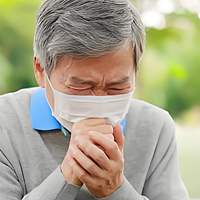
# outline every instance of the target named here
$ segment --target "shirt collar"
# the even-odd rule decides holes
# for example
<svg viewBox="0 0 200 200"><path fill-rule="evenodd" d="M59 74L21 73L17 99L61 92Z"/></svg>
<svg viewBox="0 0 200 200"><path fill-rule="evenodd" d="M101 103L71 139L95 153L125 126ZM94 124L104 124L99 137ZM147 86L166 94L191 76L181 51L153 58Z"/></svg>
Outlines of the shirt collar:
<svg viewBox="0 0 200 200"><path fill-rule="evenodd" d="M31 118L32 128L36 130L46 131L50 130L61 129L62 131L62 126L52 114L51 109L47 101L44 88L39 87L35 92L35 93L32 94L30 104L30 114ZM126 119L125 117L120 124L122 126L123 130L123 134L125 133Z"/></svg>
<svg viewBox="0 0 200 200"><path fill-rule="evenodd" d="M61 125L60 124L52 114L51 109L47 101L45 93L45 89L40 87L32 94L31 98L30 107L30 111L32 127L33 129L40 130L44 131L57 129L61 129Z"/></svg>

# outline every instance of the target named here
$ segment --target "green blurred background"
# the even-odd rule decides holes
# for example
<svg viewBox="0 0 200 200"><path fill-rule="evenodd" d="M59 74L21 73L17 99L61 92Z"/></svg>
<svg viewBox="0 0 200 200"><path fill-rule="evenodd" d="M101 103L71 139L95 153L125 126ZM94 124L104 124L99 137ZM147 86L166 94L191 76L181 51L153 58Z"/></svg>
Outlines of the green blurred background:
<svg viewBox="0 0 200 200"><path fill-rule="evenodd" d="M140 0L131 2L139 9L143 21L146 26L147 40L145 53L142 60L138 77L136 90L134 97L146 101L169 111L177 124L177 130L176 134L178 143L178 149L180 165L182 176L191 198L200 198L200 99L200 4L199 0ZM16 91L21 88L37 86L34 76L33 69L33 41L35 25L35 18L37 10L43 0L0 0L0 94Z"/></svg>

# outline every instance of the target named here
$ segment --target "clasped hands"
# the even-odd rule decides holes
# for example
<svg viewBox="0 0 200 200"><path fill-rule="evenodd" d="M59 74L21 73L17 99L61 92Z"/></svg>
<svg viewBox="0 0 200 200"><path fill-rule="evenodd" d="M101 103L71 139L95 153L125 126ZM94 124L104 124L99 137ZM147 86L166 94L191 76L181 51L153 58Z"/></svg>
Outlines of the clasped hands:
<svg viewBox="0 0 200 200"><path fill-rule="evenodd" d="M99 198L107 197L117 190L123 183L123 174L124 162L123 153L124 138L122 133L122 129L120 125L113 126L106 124L105 119L86 119L76 123L75 122L72 128L71 138L68 150L66 155L61 165L61 170L67 182L71 184L79 186L84 183L87 187L90 192Z"/></svg>

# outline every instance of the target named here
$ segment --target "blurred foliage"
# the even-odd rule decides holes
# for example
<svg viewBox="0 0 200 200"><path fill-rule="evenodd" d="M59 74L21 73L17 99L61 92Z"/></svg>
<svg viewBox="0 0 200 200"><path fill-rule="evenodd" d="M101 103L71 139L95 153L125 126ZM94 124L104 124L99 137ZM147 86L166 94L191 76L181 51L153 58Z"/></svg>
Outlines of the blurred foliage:
<svg viewBox="0 0 200 200"><path fill-rule="evenodd" d="M34 34L35 24L35 15L41 1L37 0L32 1L22 0L1 0L0 3L0 94L4 93L18 90L20 88L28 87L36 85L33 74L32 66L33 56L32 44Z"/></svg>
<svg viewBox="0 0 200 200"><path fill-rule="evenodd" d="M165 109L169 111L173 117L178 117L185 111L195 106L200 105L200 94L199 90L200 86L200 78L199 80L200 72L200 50L199 46L200 42L200 21L196 14L188 13L183 14L172 14L167 16L167 26L164 30L148 29L146 30L147 36L146 51L140 67L137 89L137 97L147 101Z"/></svg>

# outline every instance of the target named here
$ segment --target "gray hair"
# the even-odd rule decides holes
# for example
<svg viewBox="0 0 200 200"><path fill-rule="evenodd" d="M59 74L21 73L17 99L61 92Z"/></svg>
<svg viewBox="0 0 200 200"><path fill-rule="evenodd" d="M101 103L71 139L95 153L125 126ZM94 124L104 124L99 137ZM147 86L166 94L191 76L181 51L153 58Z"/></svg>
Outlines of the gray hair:
<svg viewBox="0 0 200 200"><path fill-rule="evenodd" d="M145 44L145 29L141 21L141 19L135 7L127 0L45 0L38 11L36 21L36 29L34 41L34 54L48 75L50 75L51 71L56 65L57 62L61 57L66 55L73 58L97 57L117 51L129 42L132 42L134 51L134 57L137 68L138 69L139 62L143 53Z"/></svg>

